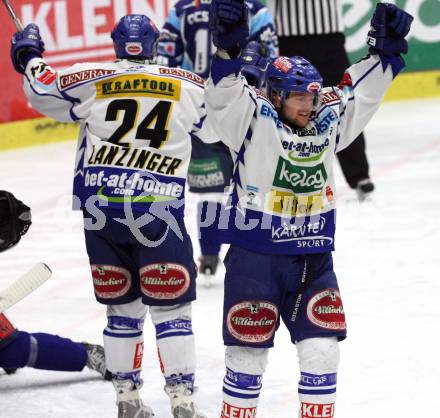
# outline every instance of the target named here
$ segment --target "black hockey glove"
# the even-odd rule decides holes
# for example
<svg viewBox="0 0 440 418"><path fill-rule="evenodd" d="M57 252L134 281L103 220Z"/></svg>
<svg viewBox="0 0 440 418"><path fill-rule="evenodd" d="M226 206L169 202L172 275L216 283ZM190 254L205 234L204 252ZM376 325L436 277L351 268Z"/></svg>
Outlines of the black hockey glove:
<svg viewBox="0 0 440 418"><path fill-rule="evenodd" d="M248 13L248 8L243 0L213 0L211 4L209 20L210 20L210 29L212 33L214 45L221 49L226 50L231 58L235 58L240 55L241 50L246 44L249 36Z"/></svg>
<svg viewBox="0 0 440 418"><path fill-rule="evenodd" d="M21 238L28 230L31 224L31 215L30 208L14 197L13 194L5 191L0 191L0 251L3 251L17 244Z"/></svg>
<svg viewBox="0 0 440 418"><path fill-rule="evenodd" d="M18 32L13 35L11 42L11 48L10 52L13 65L17 72L24 74L28 62L35 57L42 57L43 52L45 51L44 44L41 38L39 28L36 24L31 23L26 26L22 32Z"/></svg>
<svg viewBox="0 0 440 418"><path fill-rule="evenodd" d="M268 51L264 44L251 40L243 51L241 57L241 73L246 79L249 85L253 86L259 89L261 89L265 82L267 68L271 62Z"/></svg>
<svg viewBox="0 0 440 418"><path fill-rule="evenodd" d="M408 44L404 37L409 33L413 17L408 13L393 4L385 3L378 3L371 21L371 28L368 34L367 43L370 47L370 53L385 56L405 54L408 52Z"/></svg>

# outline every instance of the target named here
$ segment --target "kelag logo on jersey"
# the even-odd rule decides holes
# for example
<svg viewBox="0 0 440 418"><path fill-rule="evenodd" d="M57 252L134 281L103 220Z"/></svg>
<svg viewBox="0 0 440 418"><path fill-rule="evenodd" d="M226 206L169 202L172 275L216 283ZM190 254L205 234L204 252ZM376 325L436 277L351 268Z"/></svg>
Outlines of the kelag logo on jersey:
<svg viewBox="0 0 440 418"><path fill-rule="evenodd" d="M273 182L273 186L291 190L295 193L308 193L322 190L328 177L327 173L324 166L322 163L315 166L307 167L299 167L292 164L288 161L280 157L278 161L275 177Z"/></svg>

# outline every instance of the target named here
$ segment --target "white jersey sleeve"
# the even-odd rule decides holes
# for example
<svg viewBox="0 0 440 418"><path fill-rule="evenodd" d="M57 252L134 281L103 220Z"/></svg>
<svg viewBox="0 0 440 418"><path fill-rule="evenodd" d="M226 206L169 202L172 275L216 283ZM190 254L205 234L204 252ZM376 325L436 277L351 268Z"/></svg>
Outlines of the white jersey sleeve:
<svg viewBox="0 0 440 418"><path fill-rule="evenodd" d="M374 55L368 57L349 67L345 74L339 89L335 89L341 98L339 115L340 119L340 123L339 138L337 143L336 152L338 152L350 145L353 140L362 132L380 106L384 95L393 78L393 74L391 66L383 67L382 62L378 56Z"/></svg>
<svg viewBox="0 0 440 418"><path fill-rule="evenodd" d="M205 90L205 99L207 108L208 122L213 126L217 133L224 143L233 150L238 152L246 136L251 120L256 108L256 95L254 89L248 86L244 78L232 75L224 77L215 85L213 79L209 77Z"/></svg>
<svg viewBox="0 0 440 418"><path fill-rule="evenodd" d="M85 83L80 90L76 88L75 92L80 91L80 94L73 95L69 94L69 87L79 85L81 81L85 82L89 79L96 79L114 73L114 69L106 68L105 64L96 65L90 64L76 64L64 70L56 71L50 67L44 59L40 58L34 58L27 64L24 81L24 91L34 109L45 115L62 122L76 122L86 119L95 96L95 88L93 84L89 83Z"/></svg>

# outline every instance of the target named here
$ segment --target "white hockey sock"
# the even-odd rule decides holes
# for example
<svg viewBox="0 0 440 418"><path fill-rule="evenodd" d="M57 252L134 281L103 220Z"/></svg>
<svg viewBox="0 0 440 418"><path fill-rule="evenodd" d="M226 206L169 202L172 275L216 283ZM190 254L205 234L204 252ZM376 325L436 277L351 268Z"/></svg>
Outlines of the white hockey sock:
<svg viewBox="0 0 440 418"><path fill-rule="evenodd" d="M336 338L330 338L315 338L307 339L297 343L298 354L301 373L298 389L300 405L299 418L334 418L334 406L336 395L337 372L339 361L339 346Z"/></svg>
<svg viewBox="0 0 440 418"><path fill-rule="evenodd" d="M108 306L107 313L108 323L104 331L104 341L106 364L107 369L112 373L114 378L121 379L131 379L137 386L141 384L140 373L142 367L143 345L143 335L142 331L145 316L148 308L139 299L131 303L123 305L116 305Z"/></svg>
<svg viewBox="0 0 440 418"><path fill-rule="evenodd" d="M193 390L195 367L196 369L194 336L192 331L191 304L186 304L160 307L156 306L150 308L151 317L156 329L156 340L161 368L167 384L171 385L181 383L185 383L190 391Z"/></svg>
<svg viewBox="0 0 440 418"><path fill-rule="evenodd" d="M226 349L225 361L226 367L226 373L223 385L223 403L221 417L224 418L236 418L234 417L252 418L256 416L258 401L260 392L262 385L262 378L267 362L268 349L228 346Z"/></svg>

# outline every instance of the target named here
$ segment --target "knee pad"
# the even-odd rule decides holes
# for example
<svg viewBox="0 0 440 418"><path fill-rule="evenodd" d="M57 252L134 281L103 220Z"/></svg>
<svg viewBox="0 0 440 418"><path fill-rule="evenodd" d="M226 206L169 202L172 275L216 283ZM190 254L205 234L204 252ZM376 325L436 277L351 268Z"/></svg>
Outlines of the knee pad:
<svg viewBox="0 0 440 418"><path fill-rule="evenodd" d="M253 375L263 375L267 366L269 349L267 348L260 348L236 346L226 346L225 363L226 367L235 371Z"/></svg>
<svg viewBox="0 0 440 418"><path fill-rule="evenodd" d="M154 306L150 307L151 317L156 329L156 339L161 369L166 379L170 379L179 376L184 376L188 375L188 380L191 380L191 376L195 370L195 351L194 338L192 328L192 323L191 302L185 304L166 306Z"/></svg>
<svg viewBox="0 0 440 418"><path fill-rule="evenodd" d="M128 374L140 371L142 366L143 348L143 326L148 307L143 304L140 298L135 301L122 305L111 305L107 307L107 314L108 322L107 326L104 330L104 342L106 361L106 366L109 371L116 375Z"/></svg>
<svg viewBox="0 0 440 418"><path fill-rule="evenodd" d="M336 373L339 365L340 352L339 349L339 344L336 337L326 337L322 338L312 338L303 340L297 343L297 349L300 367L300 371L316 374Z"/></svg>
<svg viewBox="0 0 440 418"><path fill-rule="evenodd" d="M337 378L337 371L339 363L339 345L336 337L314 338L302 340L297 345L301 376L298 386L298 391L301 404L300 409L300 417L309 417L324 416L333 417L336 394Z"/></svg>

